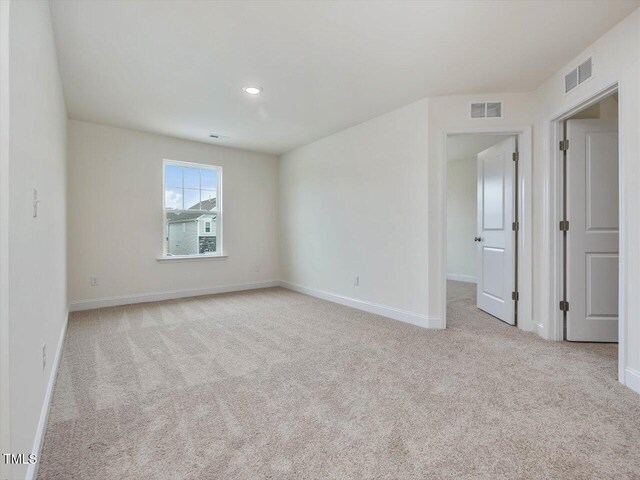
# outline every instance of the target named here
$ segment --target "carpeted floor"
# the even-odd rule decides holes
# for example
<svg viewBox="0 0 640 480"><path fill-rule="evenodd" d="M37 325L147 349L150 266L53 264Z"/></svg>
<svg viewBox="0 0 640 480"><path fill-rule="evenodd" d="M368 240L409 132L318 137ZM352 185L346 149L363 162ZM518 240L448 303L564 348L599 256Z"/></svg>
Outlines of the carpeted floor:
<svg viewBox="0 0 640 480"><path fill-rule="evenodd" d="M39 471L40 479L177 479L473 479L640 479L640 396L616 382L616 345L554 343L517 330L477 310L471 285L450 283L449 328L445 331L427 330L277 288L75 313L70 320Z"/></svg>

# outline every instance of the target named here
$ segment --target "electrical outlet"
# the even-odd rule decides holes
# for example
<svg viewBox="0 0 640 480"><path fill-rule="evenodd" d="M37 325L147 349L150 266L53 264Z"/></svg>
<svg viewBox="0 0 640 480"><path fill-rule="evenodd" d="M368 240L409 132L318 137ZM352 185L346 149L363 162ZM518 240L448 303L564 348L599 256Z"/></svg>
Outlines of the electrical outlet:
<svg viewBox="0 0 640 480"><path fill-rule="evenodd" d="M256 265L255 270L256 273L260 272L260 265Z"/></svg>
<svg viewBox="0 0 640 480"><path fill-rule="evenodd" d="M353 281L353 285L355 286L359 286L359 277L357 274L355 277L354 275Z"/></svg>
<svg viewBox="0 0 640 480"><path fill-rule="evenodd" d="M90 284L93 288L94 287L99 285L99 277L95 275L91 275L93 276L90 276Z"/></svg>
<svg viewBox="0 0 640 480"><path fill-rule="evenodd" d="M47 362L46 351L46 342L42 347L42 367L43 371L45 370Z"/></svg>

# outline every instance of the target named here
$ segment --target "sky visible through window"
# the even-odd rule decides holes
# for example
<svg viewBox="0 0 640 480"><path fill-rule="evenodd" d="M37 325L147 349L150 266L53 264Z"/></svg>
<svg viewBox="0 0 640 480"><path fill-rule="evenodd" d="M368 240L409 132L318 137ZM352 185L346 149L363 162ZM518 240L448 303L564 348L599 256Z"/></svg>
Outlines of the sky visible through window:
<svg viewBox="0 0 640 480"><path fill-rule="evenodd" d="M164 189L165 209L186 210L192 209L197 210L212 210L215 206L215 202L210 200L216 199L216 194L218 182L218 173L216 170L182 166L178 165L166 164L164 167L164 178L165 182Z"/></svg>

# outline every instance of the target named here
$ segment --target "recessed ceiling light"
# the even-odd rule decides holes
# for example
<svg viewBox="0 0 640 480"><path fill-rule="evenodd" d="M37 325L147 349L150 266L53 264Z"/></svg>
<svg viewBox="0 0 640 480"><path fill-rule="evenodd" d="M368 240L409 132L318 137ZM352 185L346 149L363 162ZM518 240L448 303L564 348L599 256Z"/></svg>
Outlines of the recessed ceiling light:
<svg viewBox="0 0 640 480"><path fill-rule="evenodd" d="M257 95L261 93L262 89L261 87L253 86L243 87L244 92L250 95Z"/></svg>

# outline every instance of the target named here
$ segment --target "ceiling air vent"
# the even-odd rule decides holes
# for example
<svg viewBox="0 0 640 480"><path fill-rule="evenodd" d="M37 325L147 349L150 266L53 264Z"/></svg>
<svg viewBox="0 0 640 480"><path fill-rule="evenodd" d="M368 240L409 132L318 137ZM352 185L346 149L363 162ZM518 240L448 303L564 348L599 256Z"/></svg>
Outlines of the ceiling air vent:
<svg viewBox="0 0 640 480"><path fill-rule="evenodd" d="M593 73L592 58L590 57L576 68L571 71L565 75L565 93L567 93L575 88L587 80L591 77Z"/></svg>
<svg viewBox="0 0 640 480"><path fill-rule="evenodd" d="M493 118L502 118L502 102L475 102L471 103L470 112L470 118L474 119Z"/></svg>

